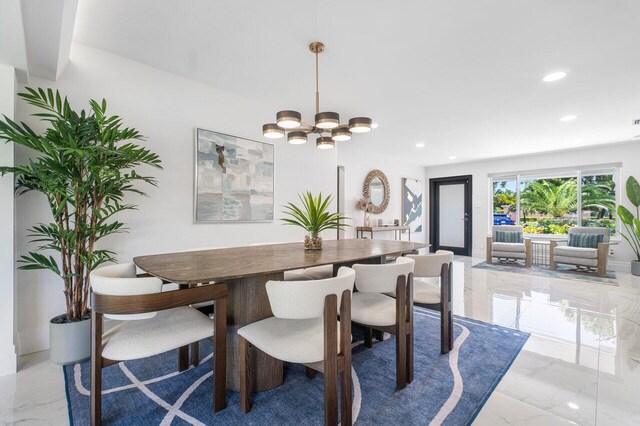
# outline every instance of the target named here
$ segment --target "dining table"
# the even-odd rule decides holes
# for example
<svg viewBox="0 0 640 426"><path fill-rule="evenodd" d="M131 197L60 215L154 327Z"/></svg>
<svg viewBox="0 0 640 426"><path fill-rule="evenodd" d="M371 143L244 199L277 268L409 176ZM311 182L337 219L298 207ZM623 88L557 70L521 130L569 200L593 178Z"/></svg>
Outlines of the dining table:
<svg viewBox="0 0 640 426"><path fill-rule="evenodd" d="M385 263L388 256L412 253L428 245L415 242L365 239L341 239L337 240L324 240L322 250L305 250L302 242L225 248L136 256L133 261L140 269L153 276L186 287L194 285L225 282L228 286L227 307L227 389L236 391L240 389L239 366L239 341L237 330L241 327L273 316L267 294L265 285L269 280L282 281L286 271L333 264L334 277L340 267L358 263L379 264ZM252 391L256 392L275 388L283 383L284 370L282 362L256 349L251 354L250 365L254 366L251 372Z"/></svg>

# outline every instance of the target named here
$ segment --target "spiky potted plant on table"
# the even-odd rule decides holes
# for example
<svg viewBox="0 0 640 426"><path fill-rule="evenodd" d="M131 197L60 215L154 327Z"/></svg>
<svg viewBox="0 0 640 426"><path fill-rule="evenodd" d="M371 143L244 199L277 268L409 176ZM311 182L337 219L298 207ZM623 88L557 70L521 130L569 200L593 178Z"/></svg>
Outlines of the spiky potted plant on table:
<svg viewBox="0 0 640 426"><path fill-rule="evenodd" d="M636 259L631 261L631 271L633 275L640 275L640 185L638 181L635 177L631 176L627 179L626 186L626 193L629 200L636 210L635 215L628 209L620 204L618 207L618 214L628 235L622 234L629 244L634 252Z"/></svg>
<svg viewBox="0 0 640 426"><path fill-rule="evenodd" d="M121 222L113 219L121 211L135 209L136 205L124 203L125 193L144 194L135 185L141 183L156 185L155 178L139 174L136 170L139 166L161 167L159 157L148 149L127 141L143 139L136 129L124 127L120 117L107 115L105 101L99 102L91 100L89 110L74 111L66 97L62 98L58 91L26 88L26 92L17 96L39 110L34 115L47 123L48 127L42 135L37 133L24 123L16 123L5 116L0 122L0 139L28 148L38 155L25 164L12 167L0 167L0 174L14 174L16 196L34 191L46 196L52 215L52 222L36 224L29 231L32 242L39 246L18 260L23 270L50 270L63 279L66 311L50 321L50 346L51 360L61 365L88 358L90 347L90 312L89 306L90 272L101 264L115 261L115 252L96 246L103 237L126 230Z"/></svg>
<svg viewBox="0 0 640 426"><path fill-rule="evenodd" d="M350 219L340 212L332 213L329 212L329 205L333 199L331 195L324 197L320 192L316 197L308 190L305 194L299 195L302 205L298 206L292 203L288 203L284 208L284 213L290 217L280 219L287 225L291 225L301 227L307 231L304 242L305 249L314 250L318 250L322 249L322 241L321 232L328 229L343 230L347 225L342 221Z"/></svg>

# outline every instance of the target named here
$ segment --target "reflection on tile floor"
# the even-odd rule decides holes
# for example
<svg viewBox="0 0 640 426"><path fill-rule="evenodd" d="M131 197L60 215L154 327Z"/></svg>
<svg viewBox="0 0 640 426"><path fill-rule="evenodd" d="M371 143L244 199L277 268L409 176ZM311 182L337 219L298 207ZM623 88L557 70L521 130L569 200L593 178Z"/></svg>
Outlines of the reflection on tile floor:
<svg viewBox="0 0 640 426"><path fill-rule="evenodd" d="M477 418L475 424L482 425L625 425L640 424L640 285L640 278L618 271L619 287L471 268L478 260L459 257L454 261L454 314L528 331L532 336ZM20 374L0 378L0 424L58 425L67 423L66 406L61 368L48 363L46 352L21 358Z"/></svg>
<svg viewBox="0 0 640 426"><path fill-rule="evenodd" d="M531 333L531 338L477 418L475 424L484 425L530 424L541 425L554 424L607 425L640 424L640 404L637 396L640 392L640 278L617 271L620 287L558 279L532 277L518 274L474 269L470 267L477 260L458 258L455 285L465 288L456 294L457 314L513 327Z"/></svg>

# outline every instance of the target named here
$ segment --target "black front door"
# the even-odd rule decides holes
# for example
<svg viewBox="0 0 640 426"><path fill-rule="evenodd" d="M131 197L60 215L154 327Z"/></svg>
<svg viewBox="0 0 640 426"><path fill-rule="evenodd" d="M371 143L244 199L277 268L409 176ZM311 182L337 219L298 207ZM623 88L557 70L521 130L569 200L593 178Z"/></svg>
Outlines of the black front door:
<svg viewBox="0 0 640 426"><path fill-rule="evenodd" d="M453 251L457 255L471 256L472 247L472 175L430 179L430 242L432 252L440 249Z"/></svg>

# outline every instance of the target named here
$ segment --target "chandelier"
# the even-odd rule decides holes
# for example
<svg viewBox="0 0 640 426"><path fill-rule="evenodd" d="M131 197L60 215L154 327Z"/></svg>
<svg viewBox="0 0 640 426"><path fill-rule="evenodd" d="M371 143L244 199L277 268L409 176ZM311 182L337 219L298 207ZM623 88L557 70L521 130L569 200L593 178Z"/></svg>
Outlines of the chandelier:
<svg viewBox="0 0 640 426"><path fill-rule="evenodd" d="M284 110L276 113L276 123L263 124L263 137L274 139L286 136L290 144L303 144L307 142L309 134L317 134L316 147L320 149L330 149L334 147L336 142L349 141L352 137L352 133L365 133L372 130L372 118L364 117L356 117L349 119L348 124L340 124L340 118L338 112L320 112L319 77L318 55L326 49L322 42L314 42L309 45L309 50L315 54L316 65L315 69L316 75L316 111L314 125L303 121L301 113L293 110Z"/></svg>

